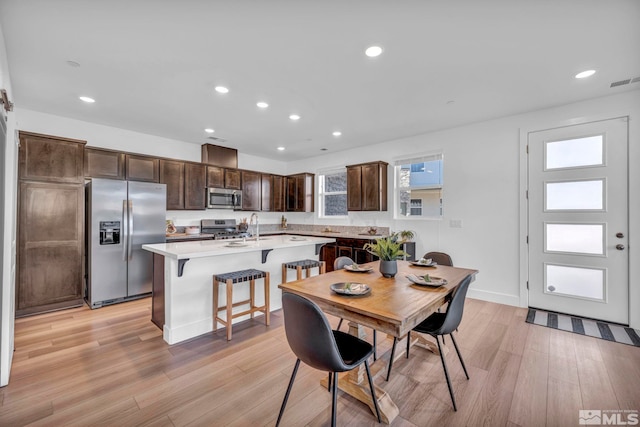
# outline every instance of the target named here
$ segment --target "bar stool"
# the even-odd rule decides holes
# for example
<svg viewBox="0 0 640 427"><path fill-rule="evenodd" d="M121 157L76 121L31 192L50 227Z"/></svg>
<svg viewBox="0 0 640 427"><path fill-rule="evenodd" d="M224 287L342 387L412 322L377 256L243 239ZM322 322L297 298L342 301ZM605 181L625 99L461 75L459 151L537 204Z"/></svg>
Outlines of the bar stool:
<svg viewBox="0 0 640 427"><path fill-rule="evenodd" d="M319 274L323 274L326 273L326 265L325 261L322 261L307 259L303 260L295 261L284 263L282 265L282 283L287 283L287 269L295 269L297 272L297 280L302 280L302 270L305 270L306 276L308 279L310 276L312 268L319 268Z"/></svg>
<svg viewBox="0 0 640 427"><path fill-rule="evenodd" d="M217 323L219 322L226 326L226 335L228 342L232 337L232 319L249 314L253 320L255 312L263 312L265 317L265 323L268 327L270 323L269 298L269 293L270 273L268 272L255 269L248 269L216 275L213 276L213 330L217 332ZM240 283L247 281L250 283L250 298L246 300L233 303L233 284ZM265 300L263 306L255 306L255 279L264 278L264 288ZM218 292L220 283L226 284L226 305L219 307L219 294ZM233 314L233 308L245 304L249 304L249 309L238 313ZM226 310L226 319L224 320L218 317L218 313L222 310Z"/></svg>

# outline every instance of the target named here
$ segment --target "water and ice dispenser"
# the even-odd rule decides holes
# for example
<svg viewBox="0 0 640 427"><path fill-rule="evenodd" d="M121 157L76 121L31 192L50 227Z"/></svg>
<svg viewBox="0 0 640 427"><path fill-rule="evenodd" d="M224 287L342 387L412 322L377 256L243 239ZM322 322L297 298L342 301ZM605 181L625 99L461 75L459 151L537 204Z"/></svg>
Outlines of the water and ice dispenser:
<svg viewBox="0 0 640 427"><path fill-rule="evenodd" d="M116 245L120 243L120 221L99 221L99 245Z"/></svg>

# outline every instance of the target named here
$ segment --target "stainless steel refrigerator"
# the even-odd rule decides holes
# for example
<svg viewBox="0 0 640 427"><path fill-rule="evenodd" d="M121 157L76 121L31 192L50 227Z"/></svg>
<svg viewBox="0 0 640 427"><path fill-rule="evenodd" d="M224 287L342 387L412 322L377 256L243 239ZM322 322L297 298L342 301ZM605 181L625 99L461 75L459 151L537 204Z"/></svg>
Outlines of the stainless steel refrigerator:
<svg viewBox="0 0 640 427"><path fill-rule="evenodd" d="M152 289L152 253L141 249L142 244L164 243L166 236L166 188L165 184L103 179L94 179L86 184L87 228L87 279L85 297L89 306L95 308L149 295Z"/></svg>

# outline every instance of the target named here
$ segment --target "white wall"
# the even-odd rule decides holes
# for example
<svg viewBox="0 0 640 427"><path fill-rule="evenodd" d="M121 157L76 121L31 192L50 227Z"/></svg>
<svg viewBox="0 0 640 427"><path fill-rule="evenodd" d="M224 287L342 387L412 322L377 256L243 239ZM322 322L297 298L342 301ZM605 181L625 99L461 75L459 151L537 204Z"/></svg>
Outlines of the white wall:
<svg viewBox="0 0 640 427"><path fill-rule="evenodd" d="M520 239L521 219L520 205L523 198L520 188L521 173L520 132L608 117L630 115L630 237L640 230L640 119L640 95L636 91L474 124L369 146L364 150L358 149L331 154L299 162L290 167L290 173L301 171L317 173L320 164L322 168L380 160L393 163L394 159L415 154L442 150L444 154L444 218L440 220L394 220L392 209L383 213L350 213L348 219L319 219L316 214L304 220L312 222L339 224L361 224L387 226L394 230L411 229L417 232L416 242L418 255L430 250L440 250L451 254L456 265L480 269L480 273L470 290L470 296L513 305L521 304L522 279L520 275L521 253ZM631 240L629 244L632 321L636 328L640 327L640 313L634 308L640 306L640 251L634 252ZM451 219L462 220L463 228L449 227ZM393 176L389 177L389 202L392 207Z"/></svg>
<svg viewBox="0 0 640 427"><path fill-rule="evenodd" d="M13 353L14 337L15 297L15 244L16 238L15 215L17 180L17 149L15 137L15 113L9 111L5 116L3 107L3 113L0 113L0 120L6 120L7 133L5 142L0 148L0 161L2 165L0 169L0 185L2 189L0 199L0 207L3 213L0 225L0 275L2 279L2 286L0 290L0 387L8 384ZM0 88L7 90L10 102L13 98L3 35L0 27Z"/></svg>

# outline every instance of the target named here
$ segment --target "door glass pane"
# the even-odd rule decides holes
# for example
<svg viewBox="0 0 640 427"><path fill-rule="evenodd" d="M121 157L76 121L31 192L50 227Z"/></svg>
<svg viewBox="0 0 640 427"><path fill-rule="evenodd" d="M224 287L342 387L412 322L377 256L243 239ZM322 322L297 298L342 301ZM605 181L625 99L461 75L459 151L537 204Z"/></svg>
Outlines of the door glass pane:
<svg viewBox="0 0 640 427"><path fill-rule="evenodd" d="M545 223L546 251L579 253L590 254L603 254L604 242L604 224L565 224Z"/></svg>
<svg viewBox="0 0 640 427"><path fill-rule="evenodd" d="M603 180L593 180L590 181L552 182L547 182L545 189L545 210L603 210Z"/></svg>
<svg viewBox="0 0 640 427"><path fill-rule="evenodd" d="M545 170L586 166L603 165L603 139L602 135L560 141L548 142L545 145Z"/></svg>
<svg viewBox="0 0 640 427"><path fill-rule="evenodd" d="M604 300L604 270L600 269L560 266L545 264L546 271L545 272L546 281L545 288L545 293L551 293L582 297L600 300Z"/></svg>

